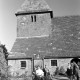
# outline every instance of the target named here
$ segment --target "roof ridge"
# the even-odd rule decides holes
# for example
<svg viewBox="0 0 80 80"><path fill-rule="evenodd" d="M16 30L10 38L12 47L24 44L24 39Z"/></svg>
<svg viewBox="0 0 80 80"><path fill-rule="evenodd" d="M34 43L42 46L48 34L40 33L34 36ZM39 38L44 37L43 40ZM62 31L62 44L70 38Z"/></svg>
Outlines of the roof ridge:
<svg viewBox="0 0 80 80"><path fill-rule="evenodd" d="M54 16L54 18L58 18L67 17L76 17L80 16L80 15L67 15L63 16Z"/></svg>

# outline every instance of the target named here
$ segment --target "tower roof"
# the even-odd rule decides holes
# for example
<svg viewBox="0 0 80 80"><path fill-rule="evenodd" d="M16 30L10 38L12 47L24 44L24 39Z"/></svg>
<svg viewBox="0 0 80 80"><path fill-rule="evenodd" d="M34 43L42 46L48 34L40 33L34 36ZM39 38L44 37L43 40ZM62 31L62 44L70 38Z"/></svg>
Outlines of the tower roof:
<svg viewBox="0 0 80 80"><path fill-rule="evenodd" d="M21 7L17 12L18 13L23 13L36 12L48 11L52 11L51 10L47 3L45 2L47 1L41 0L25 0Z"/></svg>

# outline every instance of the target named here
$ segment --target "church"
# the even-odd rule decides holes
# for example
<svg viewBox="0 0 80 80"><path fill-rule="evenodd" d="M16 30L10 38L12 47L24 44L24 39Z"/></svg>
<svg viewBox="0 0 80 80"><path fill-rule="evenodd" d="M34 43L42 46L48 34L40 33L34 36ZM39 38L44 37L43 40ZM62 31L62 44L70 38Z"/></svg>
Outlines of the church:
<svg viewBox="0 0 80 80"><path fill-rule="evenodd" d="M32 75L32 71L34 70L34 67L39 65L40 67L44 68L45 66L49 69L50 73L51 74L53 75L57 67L59 67L63 66L66 72L67 65L73 58L78 57L79 59L80 55L80 16L78 15L72 16L54 17L53 14L54 14L50 7L49 6L46 2L45 0L25 0L21 7L20 8L15 14L17 18L17 27L16 32L17 30L17 36L10 53L8 57L8 64L10 67L11 75L14 76L20 76L24 74L26 74L28 77Z"/></svg>

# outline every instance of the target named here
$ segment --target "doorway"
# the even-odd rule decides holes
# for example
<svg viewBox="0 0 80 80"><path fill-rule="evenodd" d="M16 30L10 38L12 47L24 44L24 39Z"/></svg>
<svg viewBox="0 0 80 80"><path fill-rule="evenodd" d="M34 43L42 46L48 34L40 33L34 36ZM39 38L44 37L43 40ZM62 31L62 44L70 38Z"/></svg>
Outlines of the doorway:
<svg viewBox="0 0 80 80"><path fill-rule="evenodd" d="M42 59L37 59L39 60L34 60L34 66L33 64L34 68L38 66L41 66L39 67L43 69L43 67L44 63Z"/></svg>

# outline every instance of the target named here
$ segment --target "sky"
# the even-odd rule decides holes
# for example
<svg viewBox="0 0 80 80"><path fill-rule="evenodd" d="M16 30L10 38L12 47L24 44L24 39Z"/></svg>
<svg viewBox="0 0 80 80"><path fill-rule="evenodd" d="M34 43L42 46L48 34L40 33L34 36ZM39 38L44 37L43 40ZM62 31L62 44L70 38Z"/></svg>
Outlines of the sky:
<svg viewBox="0 0 80 80"><path fill-rule="evenodd" d="M17 23L17 19L15 15L15 12L19 9L21 5L24 1L25 0L0 0L0 43L4 44L10 53L10 51L16 39L17 33L16 34ZM80 15L80 0L45 0L49 5L53 11L53 16L55 17L60 16L75 15Z"/></svg>

